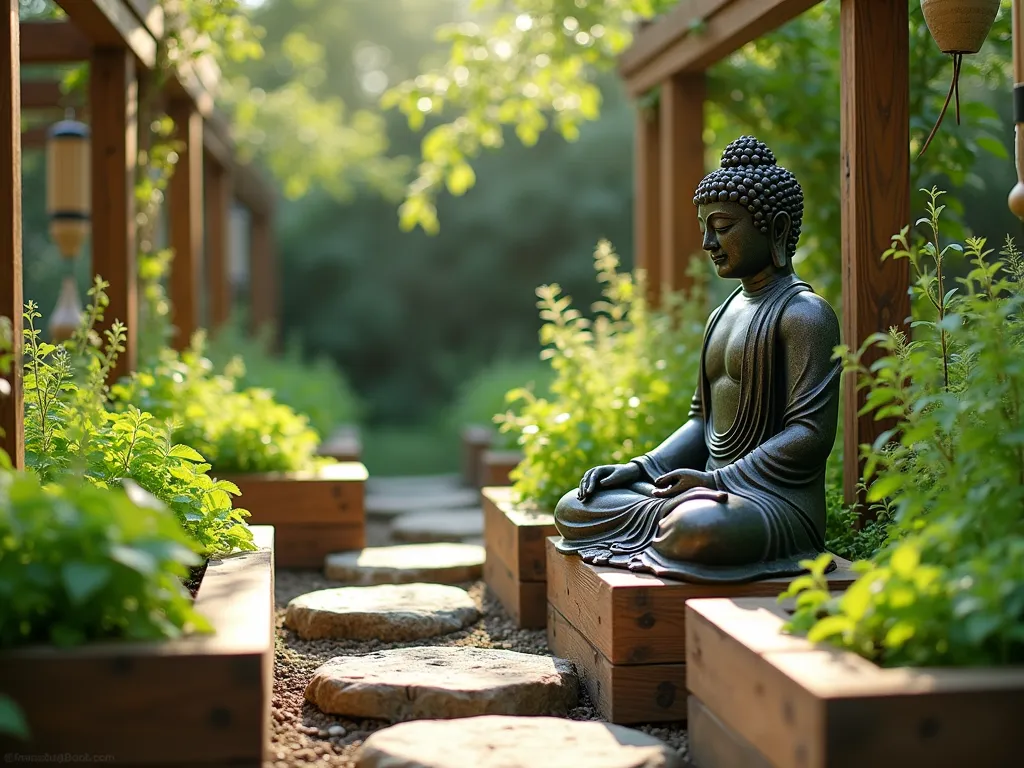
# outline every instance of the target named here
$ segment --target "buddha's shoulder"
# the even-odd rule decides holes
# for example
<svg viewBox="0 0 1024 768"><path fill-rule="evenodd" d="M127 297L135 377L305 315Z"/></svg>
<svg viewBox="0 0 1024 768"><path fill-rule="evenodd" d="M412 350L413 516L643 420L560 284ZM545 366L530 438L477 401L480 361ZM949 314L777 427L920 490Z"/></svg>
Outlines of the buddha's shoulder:
<svg viewBox="0 0 1024 768"><path fill-rule="evenodd" d="M809 290L804 290L791 297L782 311L781 322L781 330L783 334L812 332L833 335L838 338L839 332L839 322L835 311L825 299Z"/></svg>

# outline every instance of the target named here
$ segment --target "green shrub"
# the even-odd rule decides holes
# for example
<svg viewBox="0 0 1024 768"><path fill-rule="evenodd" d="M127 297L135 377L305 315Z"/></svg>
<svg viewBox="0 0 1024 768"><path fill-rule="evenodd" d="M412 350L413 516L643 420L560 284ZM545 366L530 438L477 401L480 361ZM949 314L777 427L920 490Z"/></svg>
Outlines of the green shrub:
<svg viewBox="0 0 1024 768"><path fill-rule="evenodd" d="M137 504L124 491L100 488L77 478L62 478L62 484L44 484L32 472L0 471L0 605L0 649L35 643L69 646L106 639L142 640L175 637L189 631L210 629L208 623L193 610L191 598L182 584L188 567L202 562L192 551L192 543L170 512L143 492Z"/></svg>
<svg viewBox="0 0 1024 768"><path fill-rule="evenodd" d="M913 292L934 308L934 318L915 321L913 341L897 330L871 337L859 351L839 350L868 392L865 410L896 425L864 450L869 501L886 504L893 518L890 540L871 560L859 564L860 577L841 597L831 598L821 575L829 560L826 554L812 564L812 574L796 579L789 588L799 606L787 628L815 640L831 642L887 666L1014 664L1024 662L1024 321L1024 261L1010 238L1001 253L1005 260L992 262L983 238L968 238L965 245L941 245L939 191L930 190L929 216L919 221L929 233L926 242L910 246L906 228L883 258L908 259L915 273ZM972 268L955 289L947 285L942 271L954 253L964 253ZM862 359L868 348L879 349L884 355L869 367Z"/></svg>
<svg viewBox="0 0 1024 768"><path fill-rule="evenodd" d="M697 385L701 347L707 311L699 288L687 296L666 296L663 309L651 310L645 298L643 282L619 271L619 259L607 242L602 241L594 253L594 265L604 298L594 305L595 318L585 318L555 284L537 290L540 301L542 359L550 360L553 375L548 398L521 389L508 394L513 406L521 400L520 413L502 417L502 430L517 430L525 458L511 476L522 499L550 509L566 491L578 485L585 470L600 464L624 462L658 445L686 420L692 395Z"/></svg>
<svg viewBox="0 0 1024 768"><path fill-rule="evenodd" d="M120 408L134 406L173 423L173 440L192 446L213 465L215 471L225 473L245 473L304 470L315 466L315 453L320 439L307 418L275 400L270 390L239 387L240 369L231 365L221 374L215 373L213 363L204 355L205 335L197 332L190 347L180 353L170 349L162 350L157 360L114 387L114 397Z"/></svg>
<svg viewBox="0 0 1024 768"><path fill-rule="evenodd" d="M207 475L210 465L188 444L174 444L168 426L154 420L152 414L130 407L118 413L108 412L107 374L124 344L124 327L116 322L106 333L106 343L100 346L93 330L108 303L101 280L89 292L92 299L80 332L65 344L55 345L42 342L36 322L41 317L32 301L28 304L25 318L25 453L27 466L46 483L60 483L80 474L100 487L120 487L122 479L129 478L172 509L205 556L255 549L251 531L245 523L248 512L233 507L231 495L240 495L237 487L225 481L215 481Z"/></svg>
<svg viewBox="0 0 1024 768"><path fill-rule="evenodd" d="M515 418L520 410L507 400L507 394L525 389L540 399L546 397L553 375L551 365L539 360L524 359L520 360L500 360L483 369L460 387L448 418L449 426L456 432L467 426L493 424L499 415L505 420ZM512 430L506 430L496 435L495 448L515 448L518 442L518 435ZM524 403L523 398L518 398L518 404Z"/></svg>
<svg viewBox="0 0 1024 768"><path fill-rule="evenodd" d="M270 390L275 400L308 417L311 425L322 437L327 437L339 426L358 422L362 407L352 388L333 362L323 355L310 362L304 358L299 343L289 343L282 354L273 354L267 334L254 337L246 334L242 316L237 314L211 337L206 353L217 370L232 369L236 371L239 388L258 388Z"/></svg>

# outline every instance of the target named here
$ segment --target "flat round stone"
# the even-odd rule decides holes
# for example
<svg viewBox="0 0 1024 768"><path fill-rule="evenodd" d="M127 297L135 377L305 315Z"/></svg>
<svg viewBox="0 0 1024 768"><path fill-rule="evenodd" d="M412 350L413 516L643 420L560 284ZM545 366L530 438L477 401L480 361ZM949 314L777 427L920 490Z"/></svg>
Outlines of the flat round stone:
<svg viewBox="0 0 1024 768"><path fill-rule="evenodd" d="M435 509L458 509L478 507L480 503L480 494L478 490L461 488L449 489L441 488L433 489L425 487L421 488L411 485L406 492L394 492L367 494L364 506L367 515L391 517L411 512Z"/></svg>
<svg viewBox="0 0 1024 768"><path fill-rule="evenodd" d="M355 756L357 768L538 768L545 766L578 766L582 768L682 768L683 762L670 747L656 738L635 730L600 722L582 722L550 717L481 716L456 721L424 720L399 724L373 733L366 740Z"/></svg>
<svg viewBox="0 0 1024 768"><path fill-rule="evenodd" d="M430 510L408 513L395 518L391 525L391 535L396 541L415 542L456 542L471 538L480 538L483 534L483 513L481 509L463 510L445 510Z"/></svg>
<svg viewBox="0 0 1024 768"><path fill-rule="evenodd" d="M393 649L360 656L336 657L319 667L305 690L305 698L327 713L359 718L372 718L392 721L461 718L487 714L525 715L565 715L578 701L578 681L571 663L562 659L503 650L456 646Z"/></svg>
<svg viewBox="0 0 1024 768"><path fill-rule="evenodd" d="M467 627L479 618L478 610L467 592L457 587L435 584L414 583L410 584L334 588L307 593L292 600L286 608L285 625L304 639L378 639L383 642L403 642L451 633Z"/></svg>
<svg viewBox="0 0 1024 768"><path fill-rule="evenodd" d="M449 584L476 580L481 577L485 553L482 546L457 543L430 543L368 548L328 555L325 560L325 574L328 579L361 585L425 582Z"/></svg>

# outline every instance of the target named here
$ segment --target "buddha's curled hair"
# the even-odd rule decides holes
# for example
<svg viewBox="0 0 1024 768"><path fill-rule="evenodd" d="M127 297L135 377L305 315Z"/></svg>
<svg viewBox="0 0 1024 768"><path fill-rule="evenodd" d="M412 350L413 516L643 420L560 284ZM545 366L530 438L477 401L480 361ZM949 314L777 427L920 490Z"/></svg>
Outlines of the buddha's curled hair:
<svg viewBox="0 0 1024 768"><path fill-rule="evenodd" d="M784 211L790 215L791 224L787 247L788 257L793 258L801 229L803 206L803 193L797 179L791 172L777 164L773 152L762 142L751 136L740 136L724 149L720 167L704 178L698 186L693 202L697 205L719 202L734 202L744 206L753 214L754 221L764 235L768 235L768 225L776 213Z"/></svg>

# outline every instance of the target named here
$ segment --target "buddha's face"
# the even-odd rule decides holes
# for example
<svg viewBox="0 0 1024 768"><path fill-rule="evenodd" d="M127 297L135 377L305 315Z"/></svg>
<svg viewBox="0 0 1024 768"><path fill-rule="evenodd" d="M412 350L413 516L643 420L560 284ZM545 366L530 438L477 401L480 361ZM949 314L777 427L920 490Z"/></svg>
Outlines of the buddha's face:
<svg viewBox="0 0 1024 768"><path fill-rule="evenodd" d="M785 245L789 229L788 215L781 213L777 214L769 227L768 235L763 234L755 223L753 216L746 207L734 202L716 202L698 206L698 218L703 236L703 249L708 252L720 277L735 279L750 278L772 267L781 268L786 265Z"/></svg>

